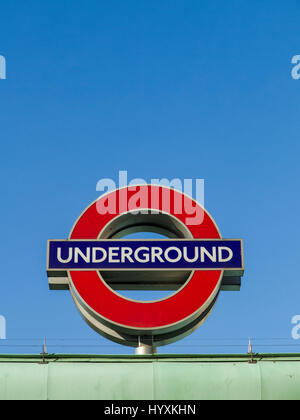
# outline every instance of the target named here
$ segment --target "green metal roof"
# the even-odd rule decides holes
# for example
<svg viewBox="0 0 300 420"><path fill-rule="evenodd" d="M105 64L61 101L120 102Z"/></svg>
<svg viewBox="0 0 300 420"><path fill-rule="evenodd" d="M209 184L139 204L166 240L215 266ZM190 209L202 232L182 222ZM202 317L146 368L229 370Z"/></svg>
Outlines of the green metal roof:
<svg viewBox="0 0 300 420"><path fill-rule="evenodd" d="M35 399L53 399L146 400L164 400L269 399L300 399L300 354L256 354L251 357L247 354L235 355L218 354L214 355L169 355L163 354L149 355L62 355L58 354L38 355L11 355L0 355L0 399Z"/></svg>

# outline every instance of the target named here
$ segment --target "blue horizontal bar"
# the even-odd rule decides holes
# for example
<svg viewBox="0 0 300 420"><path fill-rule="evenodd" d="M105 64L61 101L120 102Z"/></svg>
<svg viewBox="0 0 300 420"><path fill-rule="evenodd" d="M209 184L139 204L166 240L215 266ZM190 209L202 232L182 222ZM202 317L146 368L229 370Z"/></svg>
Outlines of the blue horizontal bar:
<svg viewBox="0 0 300 420"><path fill-rule="evenodd" d="M48 241L48 270L152 270L172 269L177 270L202 270L215 269L234 270L243 269L242 241L238 239L223 239L193 240L169 239L167 240L54 240Z"/></svg>

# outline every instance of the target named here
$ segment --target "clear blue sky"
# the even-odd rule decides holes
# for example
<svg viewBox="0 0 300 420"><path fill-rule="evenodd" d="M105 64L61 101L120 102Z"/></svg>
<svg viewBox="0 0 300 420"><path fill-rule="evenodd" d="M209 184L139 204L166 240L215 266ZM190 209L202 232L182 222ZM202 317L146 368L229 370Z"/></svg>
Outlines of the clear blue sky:
<svg viewBox="0 0 300 420"><path fill-rule="evenodd" d="M163 352L247 352L248 336L253 337L254 351L299 351L300 341L291 340L292 316L300 313L299 230L300 81L291 77L291 58L300 52L300 4L298 0L280 1L156 1L26 1L18 1L0 4L0 55L6 56L7 80L0 80L1 202L1 276L0 313L7 319L7 340L0 340L0 352L41 352L42 337L47 336L48 352L133 353L132 349L114 344L100 337L86 325L78 313L68 292L49 291L46 274L46 241L50 238L66 238L74 222L84 208L97 197L96 184L101 177L117 179L119 170L127 170L130 178L203 178L205 182L205 205L216 221L224 238L244 238L245 254L245 272L241 292L221 294L211 315L202 327L188 338L158 351ZM67 347L73 343L84 347Z"/></svg>

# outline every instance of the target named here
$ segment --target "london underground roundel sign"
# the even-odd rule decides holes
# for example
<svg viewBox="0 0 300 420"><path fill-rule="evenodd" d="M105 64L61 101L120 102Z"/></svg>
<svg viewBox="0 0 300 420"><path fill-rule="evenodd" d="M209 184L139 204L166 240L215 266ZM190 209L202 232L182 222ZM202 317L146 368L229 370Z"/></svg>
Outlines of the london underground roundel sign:
<svg viewBox="0 0 300 420"><path fill-rule="evenodd" d="M187 335L200 325L210 312L220 291L238 289L243 271L243 258L242 241L238 239L222 239L219 229L210 215L193 199L178 191L166 187L150 185L142 185L133 187L126 187L107 193L87 207L75 223L67 240L48 240L47 270L50 289L69 289L76 305L83 317L92 328L109 339L122 344L137 347L139 340L148 341L156 346L171 343ZM165 298L153 301L138 301L124 297L117 291L126 289L137 290L174 290L173 294ZM169 239L122 239L126 234L149 231L163 234ZM191 210L199 215L199 223L194 224L187 223L191 215Z"/></svg>

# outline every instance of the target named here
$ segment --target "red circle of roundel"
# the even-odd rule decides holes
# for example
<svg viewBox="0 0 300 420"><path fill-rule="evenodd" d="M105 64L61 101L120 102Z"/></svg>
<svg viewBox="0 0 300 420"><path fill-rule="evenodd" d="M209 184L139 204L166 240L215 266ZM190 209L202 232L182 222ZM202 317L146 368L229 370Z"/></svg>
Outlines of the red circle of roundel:
<svg viewBox="0 0 300 420"><path fill-rule="evenodd" d="M98 271L70 271L71 280L77 292L83 301L98 314L108 320L128 328L161 328L181 321L191 316L203 306L214 292L220 279L221 271L216 269L209 271L194 271L183 287L169 297L158 301L140 302L127 299L112 290L102 278ZM118 212L120 196L124 197L124 189L119 189L101 197L87 208L75 224L69 238L74 239L97 239L100 233L110 221L122 213ZM202 224L188 226L193 238L210 239L217 239L222 238L211 216L192 199L179 192L168 188L170 195L170 205L167 212L185 224L186 218L191 217L191 212L187 213L184 209L198 206L203 213ZM151 194L161 194L166 187L147 185L143 185L133 188L125 187L127 194L127 204L136 192L137 188L141 189L147 196L152 209L167 211L163 207L161 199L155 206L151 201ZM112 214L100 214L97 210L97 203L101 205L100 200L108 200L108 196L115 203L116 213ZM173 203L179 202L186 199L180 214L175 213ZM130 210L134 210L134 206L131 201ZM142 207L137 205L136 210ZM161 191L153 191L157 188Z"/></svg>

